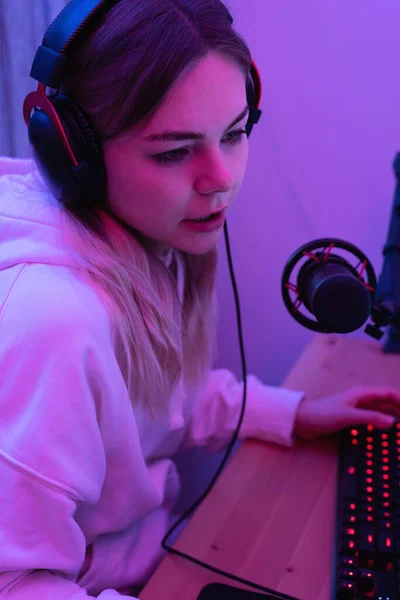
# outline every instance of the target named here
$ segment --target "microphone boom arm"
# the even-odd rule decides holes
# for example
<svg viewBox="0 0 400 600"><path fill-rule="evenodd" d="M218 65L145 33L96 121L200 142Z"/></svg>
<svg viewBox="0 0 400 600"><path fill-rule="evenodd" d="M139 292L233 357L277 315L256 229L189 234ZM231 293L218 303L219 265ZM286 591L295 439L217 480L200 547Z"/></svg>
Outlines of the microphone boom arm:
<svg viewBox="0 0 400 600"><path fill-rule="evenodd" d="M383 249L384 260L382 270L378 282L371 313L371 319L374 323L366 325L365 332L379 341L383 335L382 328L388 326L387 337L384 343L384 351L388 353L400 353L400 153L397 153L393 162L396 183L388 234L387 241Z"/></svg>

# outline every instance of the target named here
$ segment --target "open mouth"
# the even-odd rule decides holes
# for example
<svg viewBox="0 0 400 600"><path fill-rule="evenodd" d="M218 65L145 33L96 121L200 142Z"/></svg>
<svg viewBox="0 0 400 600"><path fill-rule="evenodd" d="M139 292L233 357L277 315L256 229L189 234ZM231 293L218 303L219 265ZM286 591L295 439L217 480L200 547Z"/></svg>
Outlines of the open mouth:
<svg viewBox="0 0 400 600"><path fill-rule="evenodd" d="M196 219L191 219L192 221L197 222L203 222L212 221L218 219L219 216L221 216L222 211L218 211L220 212L211 213L208 215L207 216Z"/></svg>
<svg viewBox="0 0 400 600"><path fill-rule="evenodd" d="M193 231L203 233L208 233L219 230L224 224L226 216L227 206L221 210L199 218L195 219L186 219L183 221L184 225Z"/></svg>

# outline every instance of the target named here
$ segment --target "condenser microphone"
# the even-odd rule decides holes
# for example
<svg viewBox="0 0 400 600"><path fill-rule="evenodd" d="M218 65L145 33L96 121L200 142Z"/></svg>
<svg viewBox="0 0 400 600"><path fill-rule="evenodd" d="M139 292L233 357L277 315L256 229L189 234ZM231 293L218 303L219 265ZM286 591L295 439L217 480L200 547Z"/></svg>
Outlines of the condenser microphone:
<svg viewBox="0 0 400 600"><path fill-rule="evenodd" d="M282 293L285 304L292 316L303 325L315 331L327 333L349 333L361 328L370 317L373 306L373 299L376 286L376 278L372 265L364 254L352 244L341 240L324 238L313 241L299 248L286 263L282 277ZM358 261L356 265L352 265L351 260L342 255L345 251ZM306 309L308 315L301 312L301 308Z"/></svg>
<svg viewBox="0 0 400 600"><path fill-rule="evenodd" d="M396 153L393 163L396 184L387 240L383 249L384 261L378 284L372 265L364 253L355 246L343 240L324 238L305 244L293 253L285 265L282 277L281 288L284 302L292 317L304 326L315 331L326 333L348 333L361 328L370 316L371 320L364 329L367 334L378 340L384 336L383 328L388 327L388 334L384 347L384 352L400 354L400 153ZM358 261L354 266L354 258Z"/></svg>

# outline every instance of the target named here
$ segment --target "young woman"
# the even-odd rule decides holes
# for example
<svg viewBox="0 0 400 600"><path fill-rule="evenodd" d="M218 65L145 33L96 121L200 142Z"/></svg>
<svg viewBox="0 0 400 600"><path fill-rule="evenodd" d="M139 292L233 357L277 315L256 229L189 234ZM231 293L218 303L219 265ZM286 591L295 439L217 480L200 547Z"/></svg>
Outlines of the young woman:
<svg viewBox="0 0 400 600"><path fill-rule="evenodd" d="M43 600L126 597L147 580L162 558L161 540L175 518L174 509L180 484L173 455L195 445L217 451L230 440L240 413L243 387L227 369L211 370L214 337L216 249L229 208L241 187L248 159L246 83L251 59L247 45L233 29L231 16L220 0L120 0L103 15L91 32L82 36L67 57L62 89L80 106L101 142L107 177L102 200L89 190L84 201L58 202L33 161L3 159L0 163L0 499L0 597L15 600ZM248 376L247 408L239 436L290 446L296 439L323 435L353 424L369 423L387 428L400 413L400 395L395 389L355 388L331 397L311 401L301 392L268 387L254 376Z"/></svg>

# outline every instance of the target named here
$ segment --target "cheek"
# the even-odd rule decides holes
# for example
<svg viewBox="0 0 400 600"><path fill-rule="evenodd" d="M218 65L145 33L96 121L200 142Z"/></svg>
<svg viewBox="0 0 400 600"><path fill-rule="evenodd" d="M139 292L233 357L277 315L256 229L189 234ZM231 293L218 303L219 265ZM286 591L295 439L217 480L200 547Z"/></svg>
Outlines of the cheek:
<svg viewBox="0 0 400 600"><path fill-rule="evenodd" d="M130 175L132 172L132 168L131 161L127 160L123 145L119 145L115 144L104 148L104 156L107 175L107 190L110 203L116 202L125 194L130 184Z"/></svg>
<svg viewBox="0 0 400 600"><path fill-rule="evenodd" d="M154 188L157 188L159 196L164 198L172 206L179 206L190 193L191 185L190 180L183 171L176 170L173 174L171 169L171 172L162 174L158 173L158 177L155 176Z"/></svg>
<svg viewBox="0 0 400 600"><path fill-rule="evenodd" d="M123 145L119 146L116 145L105 149L104 155L107 173L107 188L109 201L111 205L117 205L126 212L138 202L145 206L148 198L153 194L158 179L154 178L149 174L145 163L130 155L128 151L124 149Z"/></svg>

